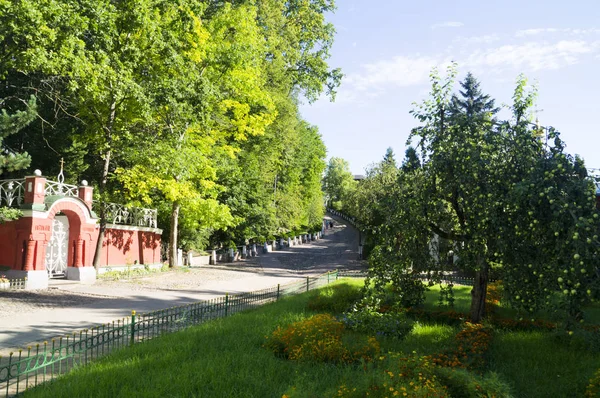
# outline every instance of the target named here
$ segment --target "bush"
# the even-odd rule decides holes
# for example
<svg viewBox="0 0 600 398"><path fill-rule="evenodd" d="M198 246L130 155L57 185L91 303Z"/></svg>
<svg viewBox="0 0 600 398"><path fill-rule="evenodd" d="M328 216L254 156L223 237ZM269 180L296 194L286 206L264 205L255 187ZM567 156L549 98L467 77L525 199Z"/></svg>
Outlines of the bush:
<svg viewBox="0 0 600 398"><path fill-rule="evenodd" d="M598 369L594 375L590 380L588 385L586 389L585 396L587 398L596 398L600 397L600 369Z"/></svg>
<svg viewBox="0 0 600 398"><path fill-rule="evenodd" d="M352 305L362 297L360 290L355 287L345 284L337 284L325 288L314 291L311 293L307 305L309 310L321 312L329 312L337 314L342 313L352 307Z"/></svg>
<svg viewBox="0 0 600 398"><path fill-rule="evenodd" d="M394 396L407 397L449 397L446 387L441 384L435 374L435 366L425 358L416 356L401 357L397 354L393 354L389 357L380 357L377 367L385 369L385 371L376 373L372 384L368 388L356 386L351 387L344 385L338 388L338 397L389 397Z"/></svg>
<svg viewBox="0 0 600 398"><path fill-rule="evenodd" d="M382 313L370 310L367 306L359 309L355 309L344 314L341 320L348 329L372 335L384 336L393 338L402 339L413 330L414 322L401 313Z"/></svg>
<svg viewBox="0 0 600 398"><path fill-rule="evenodd" d="M481 376L462 369L440 368L436 368L434 372L438 377L440 383L446 386L451 397L477 398L498 397L511 397L511 390L509 385L500 378L498 374L491 372L485 375Z"/></svg>
<svg viewBox="0 0 600 398"><path fill-rule="evenodd" d="M399 303L404 307L416 307L422 305L425 300L425 295L426 287L420 279L417 279L409 275L407 275L394 282L393 287L393 291L399 295Z"/></svg>
<svg viewBox="0 0 600 398"><path fill-rule="evenodd" d="M308 319L297 322L285 328L278 327L267 340L264 346L280 357L291 360L306 360L310 361L347 364L362 361L368 362L376 358L380 350L379 344L375 338L353 333L345 333L344 325L329 314L318 314Z"/></svg>

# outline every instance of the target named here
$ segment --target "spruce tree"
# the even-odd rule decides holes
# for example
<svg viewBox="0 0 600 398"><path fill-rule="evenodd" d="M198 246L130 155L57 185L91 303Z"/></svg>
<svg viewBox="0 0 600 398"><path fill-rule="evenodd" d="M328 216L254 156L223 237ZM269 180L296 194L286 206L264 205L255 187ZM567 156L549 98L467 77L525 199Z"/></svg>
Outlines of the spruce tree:
<svg viewBox="0 0 600 398"><path fill-rule="evenodd" d="M392 166L396 168L397 168L397 164L395 159L395 155L392 148L390 147L388 147L384 156L383 160L384 164Z"/></svg>
<svg viewBox="0 0 600 398"><path fill-rule="evenodd" d="M2 140L10 135L16 133L33 121L37 115L35 98L32 96L27 104L27 108L23 111L19 111L9 114L6 109L2 109L0 115L0 175L5 171L10 172L23 169L29 166L31 159L27 153L19 153L4 145Z"/></svg>
<svg viewBox="0 0 600 398"><path fill-rule="evenodd" d="M460 84L463 90L459 90L460 97L453 93L449 106L449 111L452 118L465 120L464 121L471 124L478 121L492 121L493 116L501 109L495 106L495 100L488 95L482 93L479 82L470 71L465 78Z"/></svg>

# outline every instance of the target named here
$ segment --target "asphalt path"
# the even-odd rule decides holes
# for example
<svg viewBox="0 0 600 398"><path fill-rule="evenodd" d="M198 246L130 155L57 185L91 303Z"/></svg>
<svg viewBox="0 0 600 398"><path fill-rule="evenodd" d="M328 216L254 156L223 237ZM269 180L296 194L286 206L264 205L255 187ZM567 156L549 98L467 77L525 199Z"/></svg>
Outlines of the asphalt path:
<svg viewBox="0 0 600 398"><path fill-rule="evenodd" d="M0 292L0 305L5 311L0 313L0 355L5 355L19 347L25 347L36 342L42 343L58 336L62 336L101 324L105 324L131 315L132 310L141 313L221 297L226 293L233 294L264 289L296 281L333 270L359 270L364 268L364 263L358 260L358 232L343 220L335 217L328 217L334 221L334 228L326 230L323 239L265 254L248 261L216 266L205 266L182 272L161 274L146 278L114 282L100 281L93 285L85 285L64 280L51 281L52 295L33 292Z"/></svg>

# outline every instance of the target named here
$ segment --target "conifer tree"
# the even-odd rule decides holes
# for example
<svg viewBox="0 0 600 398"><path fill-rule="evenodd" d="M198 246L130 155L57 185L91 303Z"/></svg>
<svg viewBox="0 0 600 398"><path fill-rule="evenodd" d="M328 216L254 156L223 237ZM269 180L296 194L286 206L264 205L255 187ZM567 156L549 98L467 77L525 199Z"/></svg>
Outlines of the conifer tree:
<svg viewBox="0 0 600 398"><path fill-rule="evenodd" d="M3 139L11 135L16 133L33 121L36 116L36 102L34 97L31 97L25 110L16 112L9 114L6 109L2 109L0 116L0 175L5 171L9 172L23 169L29 166L31 159L27 153L19 153L3 145Z"/></svg>

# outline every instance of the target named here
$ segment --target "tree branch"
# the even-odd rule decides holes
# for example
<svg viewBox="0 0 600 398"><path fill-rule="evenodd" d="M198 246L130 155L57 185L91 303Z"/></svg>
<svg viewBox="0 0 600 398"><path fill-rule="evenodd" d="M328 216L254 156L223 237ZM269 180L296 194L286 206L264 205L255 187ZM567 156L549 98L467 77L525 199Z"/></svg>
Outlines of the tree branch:
<svg viewBox="0 0 600 398"><path fill-rule="evenodd" d="M468 235L456 234L452 232L447 232L443 230L439 227L433 223L429 222L428 225L432 231L441 237L445 239L457 241L464 241L469 240L472 238Z"/></svg>

